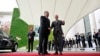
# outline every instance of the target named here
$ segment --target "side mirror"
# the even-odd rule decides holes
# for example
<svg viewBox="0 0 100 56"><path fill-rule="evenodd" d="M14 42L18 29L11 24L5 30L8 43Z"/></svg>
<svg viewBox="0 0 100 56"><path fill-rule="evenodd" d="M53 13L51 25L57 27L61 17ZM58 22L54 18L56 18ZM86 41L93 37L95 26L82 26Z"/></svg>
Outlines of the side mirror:
<svg viewBox="0 0 100 56"><path fill-rule="evenodd" d="M13 36L9 36L9 38L13 38Z"/></svg>

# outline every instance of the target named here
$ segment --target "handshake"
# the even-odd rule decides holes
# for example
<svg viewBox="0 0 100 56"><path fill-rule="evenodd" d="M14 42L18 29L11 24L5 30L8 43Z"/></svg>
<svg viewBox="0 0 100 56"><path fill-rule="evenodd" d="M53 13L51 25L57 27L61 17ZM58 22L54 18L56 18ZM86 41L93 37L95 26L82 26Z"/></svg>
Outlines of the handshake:
<svg viewBox="0 0 100 56"><path fill-rule="evenodd" d="M50 26L48 29L51 30Z"/></svg>

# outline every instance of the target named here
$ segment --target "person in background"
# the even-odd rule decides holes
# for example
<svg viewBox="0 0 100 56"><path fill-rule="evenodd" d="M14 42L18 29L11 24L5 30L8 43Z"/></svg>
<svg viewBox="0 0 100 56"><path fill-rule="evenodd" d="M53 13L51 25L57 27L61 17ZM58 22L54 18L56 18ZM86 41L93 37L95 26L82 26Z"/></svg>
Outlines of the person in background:
<svg viewBox="0 0 100 56"><path fill-rule="evenodd" d="M79 47L81 47L80 40L80 36L78 32L75 36L76 38L77 49Z"/></svg>
<svg viewBox="0 0 100 56"><path fill-rule="evenodd" d="M72 48L72 40L73 39L69 38L69 48Z"/></svg>
<svg viewBox="0 0 100 56"><path fill-rule="evenodd" d="M68 48L68 40L66 39L65 43L65 47Z"/></svg>
<svg viewBox="0 0 100 56"><path fill-rule="evenodd" d="M50 52L51 48L51 44L52 44L50 40L48 43L48 49Z"/></svg>
<svg viewBox="0 0 100 56"><path fill-rule="evenodd" d="M54 50L54 40L52 40L51 45L51 50Z"/></svg>
<svg viewBox="0 0 100 56"><path fill-rule="evenodd" d="M89 47L90 48L92 48L93 47L92 42L91 32L88 32L87 35L87 39Z"/></svg>
<svg viewBox="0 0 100 56"><path fill-rule="evenodd" d="M93 36L93 40L97 48L97 41L96 32L94 32Z"/></svg>
<svg viewBox="0 0 100 56"><path fill-rule="evenodd" d="M72 47L74 47L75 43L75 41L73 37L72 39Z"/></svg>
<svg viewBox="0 0 100 56"><path fill-rule="evenodd" d="M84 33L81 34L81 35L82 47L83 48L86 48L85 37ZM83 50L84 50L85 49L83 49Z"/></svg>
<svg viewBox="0 0 100 56"><path fill-rule="evenodd" d="M96 35L98 43L98 47L100 47L100 29L99 29Z"/></svg>
<svg viewBox="0 0 100 56"><path fill-rule="evenodd" d="M30 29L28 33L28 52L32 51L31 52L34 50L33 49L33 45L35 33L35 31L33 31L33 27L31 28Z"/></svg>

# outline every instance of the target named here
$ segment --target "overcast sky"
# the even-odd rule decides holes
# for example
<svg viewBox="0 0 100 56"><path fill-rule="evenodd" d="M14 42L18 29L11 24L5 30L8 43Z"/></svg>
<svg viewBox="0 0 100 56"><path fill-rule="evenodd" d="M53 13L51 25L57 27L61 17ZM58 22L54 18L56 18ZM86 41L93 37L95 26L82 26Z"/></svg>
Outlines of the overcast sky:
<svg viewBox="0 0 100 56"><path fill-rule="evenodd" d="M0 12L12 12L13 10L13 8L18 7L17 4L16 0L0 0Z"/></svg>

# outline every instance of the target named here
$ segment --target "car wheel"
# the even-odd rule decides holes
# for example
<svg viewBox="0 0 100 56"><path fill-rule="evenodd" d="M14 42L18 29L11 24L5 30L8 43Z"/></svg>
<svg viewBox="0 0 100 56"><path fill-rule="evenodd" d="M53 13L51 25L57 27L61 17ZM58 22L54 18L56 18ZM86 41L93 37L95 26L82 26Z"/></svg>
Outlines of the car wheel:
<svg viewBox="0 0 100 56"><path fill-rule="evenodd" d="M16 52L18 47L18 45L16 43L12 49L12 52Z"/></svg>

